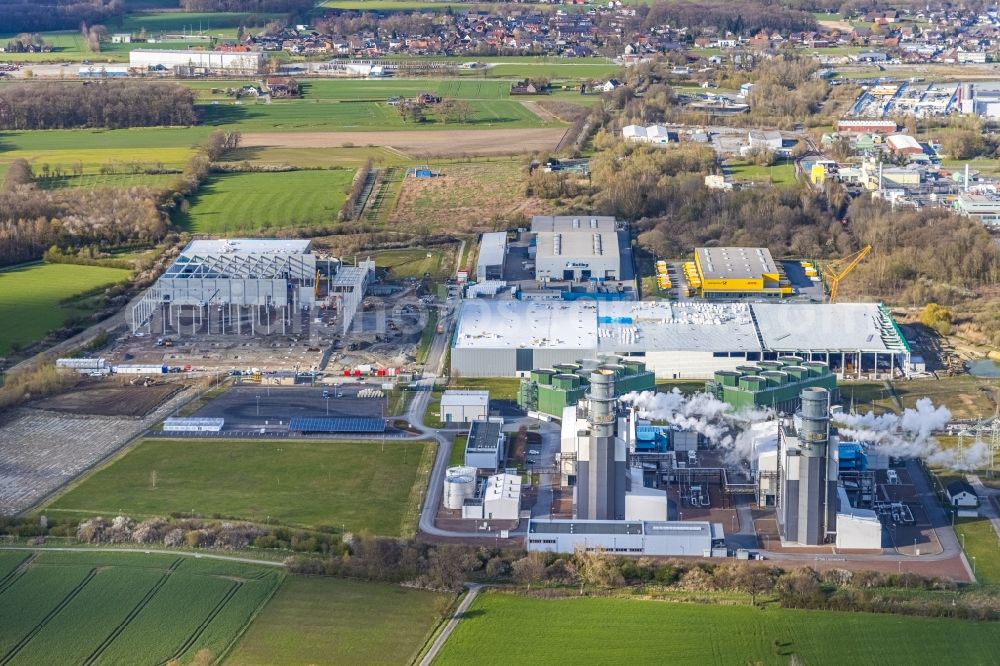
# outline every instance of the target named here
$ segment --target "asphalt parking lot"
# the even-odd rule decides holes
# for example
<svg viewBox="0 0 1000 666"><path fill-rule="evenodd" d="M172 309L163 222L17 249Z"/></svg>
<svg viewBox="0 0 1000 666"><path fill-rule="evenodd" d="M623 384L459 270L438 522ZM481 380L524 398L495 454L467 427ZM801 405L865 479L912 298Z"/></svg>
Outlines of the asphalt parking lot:
<svg viewBox="0 0 1000 666"><path fill-rule="evenodd" d="M370 385L354 384L327 388L255 385L234 387L197 411L193 416L201 418L225 418L225 431L236 430L257 429L265 426L284 425L293 417L325 416L338 417L382 417L386 402L385 398L357 398L357 392L365 388L375 388ZM330 399L323 399L323 390L329 391Z"/></svg>

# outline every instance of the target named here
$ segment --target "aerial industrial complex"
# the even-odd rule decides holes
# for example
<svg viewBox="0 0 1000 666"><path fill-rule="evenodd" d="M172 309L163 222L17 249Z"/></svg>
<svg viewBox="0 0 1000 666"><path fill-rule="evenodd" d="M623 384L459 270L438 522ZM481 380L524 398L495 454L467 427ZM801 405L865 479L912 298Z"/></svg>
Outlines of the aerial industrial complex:
<svg viewBox="0 0 1000 666"><path fill-rule="evenodd" d="M710 379L717 370L736 370L748 361L775 360L780 356L794 355L808 361L823 361L840 377L892 377L909 372L911 351L886 308L877 304L603 301L543 302L477 299L463 302L452 342L451 365L453 372L469 377L512 377L532 370L607 355L642 361L658 379Z"/></svg>

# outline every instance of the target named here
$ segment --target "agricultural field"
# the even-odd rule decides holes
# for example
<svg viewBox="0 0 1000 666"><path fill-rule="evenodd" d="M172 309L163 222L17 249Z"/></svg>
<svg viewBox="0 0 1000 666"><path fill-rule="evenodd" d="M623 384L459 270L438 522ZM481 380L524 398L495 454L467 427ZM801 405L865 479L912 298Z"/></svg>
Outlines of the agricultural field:
<svg viewBox="0 0 1000 666"><path fill-rule="evenodd" d="M488 76L492 77L546 79L568 79L605 80L618 74L622 66L602 60L595 62L576 62L572 61L514 63L501 63L491 64L488 69Z"/></svg>
<svg viewBox="0 0 1000 666"><path fill-rule="evenodd" d="M904 407L913 407L920 398L929 397L935 405L945 405L951 412L953 417L961 419L984 417L989 418L996 410L991 398L1000 397L1000 380L980 378L965 375L961 376L893 383L894 392L902 402Z"/></svg>
<svg viewBox="0 0 1000 666"><path fill-rule="evenodd" d="M236 440L170 440L146 439L118 459L89 476L49 504L44 512L88 516L121 512L131 516L165 515L174 512L190 512L208 516L216 514L254 521L275 520L283 524L302 527L335 526L351 531L367 529L378 535L400 535L409 519L411 488L424 485L422 458L434 446L426 442L388 441L383 453L376 442L297 440L252 441ZM157 478L155 489L150 485L150 473L155 469Z"/></svg>
<svg viewBox="0 0 1000 666"><path fill-rule="evenodd" d="M189 664L198 654L215 659L225 653L263 604L271 597L284 575L280 569L162 555L120 553L0 552L0 566L9 569L12 562L25 563L5 576L0 584L0 651L4 664L46 664L69 663L106 664L134 663L140 653L146 663L163 663L173 659Z"/></svg>
<svg viewBox="0 0 1000 666"><path fill-rule="evenodd" d="M525 166L518 159L486 162L463 162L433 166L441 175L428 179L406 179L390 221L394 226L453 234L471 234L486 231L495 231L494 227L506 229L511 219L545 213L545 202L535 197L526 197L524 192Z"/></svg>
<svg viewBox="0 0 1000 666"><path fill-rule="evenodd" d="M333 225L345 200L354 174L354 170L336 169L265 173L234 173L212 176L193 199L189 211L178 216L176 221L180 227L195 233L219 235L250 234L268 234L280 229Z"/></svg>
<svg viewBox="0 0 1000 666"><path fill-rule="evenodd" d="M575 598L548 600L486 592L479 596L444 646L435 664L568 662L592 662L594 654L614 654L616 662L635 664L779 664L798 663L819 665L907 663L913 665L951 663L985 664L994 662L997 627L994 623L870 614L691 604L604 598Z"/></svg>
<svg viewBox="0 0 1000 666"><path fill-rule="evenodd" d="M401 130L480 129L512 129L562 126L562 124L544 121L515 99L468 99L471 110L469 120L459 123L448 123L431 108L427 109L424 122L406 121L395 108L384 102L366 101L346 101L308 98L267 104L254 101L222 102L200 107L203 121L206 126L233 131L251 132L272 131L295 132L308 131Z"/></svg>
<svg viewBox="0 0 1000 666"><path fill-rule="evenodd" d="M47 333L62 326L69 320L87 316L93 312L86 298L75 301L69 300L76 296L126 280L130 274L127 270L89 266L39 263L0 270L0 321L7 322L0 330L0 356L7 354L16 346L23 346L44 338Z"/></svg>
<svg viewBox="0 0 1000 666"><path fill-rule="evenodd" d="M240 666L275 666L287 664L410 664L435 623L435 602L445 595L391 585L327 578L288 577L272 600L236 645L225 663Z"/></svg>
<svg viewBox="0 0 1000 666"><path fill-rule="evenodd" d="M321 148L252 147L239 148L227 152L219 161L226 162L245 162L261 166L277 166L290 165L305 169L316 168L337 168L356 169L361 167L370 159L375 166L391 167L405 164L410 160L397 152L384 146L356 146Z"/></svg>
<svg viewBox="0 0 1000 666"><path fill-rule="evenodd" d="M304 99L330 99L350 101L367 100L385 100L392 96L413 97L426 92L435 94L443 98L474 100L497 100L509 98L511 82L506 81L443 79L418 79L395 78L386 80L310 80L301 82Z"/></svg>
<svg viewBox="0 0 1000 666"><path fill-rule="evenodd" d="M89 174L62 176L53 176L46 178L38 178L36 173L36 184L39 188L46 189L85 188L83 189L145 187L161 188L169 186L178 176L172 174L151 174L133 173L111 174Z"/></svg>

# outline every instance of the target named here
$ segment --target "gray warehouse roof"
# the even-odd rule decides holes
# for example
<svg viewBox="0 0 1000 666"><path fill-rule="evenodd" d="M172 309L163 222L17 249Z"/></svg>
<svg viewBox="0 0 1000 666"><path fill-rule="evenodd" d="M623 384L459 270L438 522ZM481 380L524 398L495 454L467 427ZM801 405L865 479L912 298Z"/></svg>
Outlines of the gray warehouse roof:
<svg viewBox="0 0 1000 666"><path fill-rule="evenodd" d="M698 536L713 537L711 522L703 521L635 521L547 519L532 519L529 523L528 532L534 534L581 534L604 535L621 535L678 536L682 535L692 537Z"/></svg>
<svg viewBox="0 0 1000 666"><path fill-rule="evenodd" d="M612 216L533 216L531 227L532 233L547 232L560 232L564 233L579 232L592 233L596 231L605 232L612 232L616 230L616 219Z"/></svg>
<svg viewBox="0 0 1000 666"><path fill-rule="evenodd" d="M705 302L568 302L562 301L542 302L475 300L462 303L454 344L456 348L487 349L571 349L585 352L674 351L734 352L745 351L831 351L904 352L908 350L888 311L878 304L755 303Z"/></svg>
<svg viewBox="0 0 1000 666"><path fill-rule="evenodd" d="M587 233L545 232L536 233L536 250L538 258L548 258L557 259L564 256L567 260L604 257L620 262L620 254L617 232L612 231L602 232L592 232L588 229Z"/></svg>
<svg viewBox="0 0 1000 666"><path fill-rule="evenodd" d="M764 248L721 247L719 248L697 248L696 252L704 277L710 279L723 279L727 278L736 279L759 279L763 273L777 273L778 269L768 249Z"/></svg>
<svg viewBox="0 0 1000 666"><path fill-rule="evenodd" d="M502 424L496 421L473 421L471 424L466 447L466 451L495 451L499 448L502 432Z"/></svg>
<svg viewBox="0 0 1000 666"><path fill-rule="evenodd" d="M479 253L477 261L477 266L502 266L506 255L507 237L506 232L493 232L482 234Z"/></svg>
<svg viewBox="0 0 1000 666"><path fill-rule="evenodd" d="M785 303L781 304L752 304L761 337L766 348L777 351L795 351L799 350L832 351L902 352L907 350L906 343L900 335L889 313L879 304L869 303L803 304Z"/></svg>

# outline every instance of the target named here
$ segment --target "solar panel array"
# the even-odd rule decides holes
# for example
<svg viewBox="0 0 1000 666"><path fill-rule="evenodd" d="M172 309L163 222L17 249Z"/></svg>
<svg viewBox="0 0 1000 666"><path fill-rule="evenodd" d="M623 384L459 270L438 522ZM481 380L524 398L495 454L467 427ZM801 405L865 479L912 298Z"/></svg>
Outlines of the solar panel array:
<svg viewBox="0 0 1000 666"><path fill-rule="evenodd" d="M386 423L384 419L376 417L298 417L290 419L289 429L293 431L325 433L380 433L385 431Z"/></svg>

